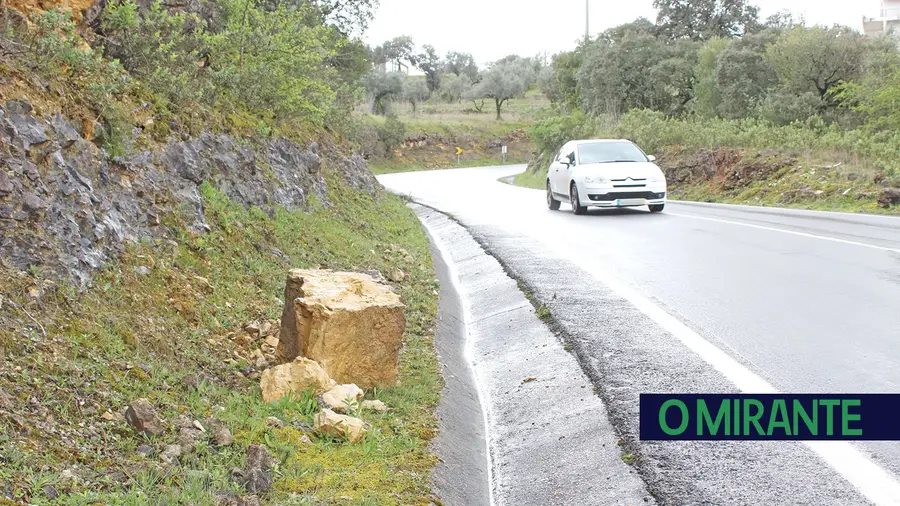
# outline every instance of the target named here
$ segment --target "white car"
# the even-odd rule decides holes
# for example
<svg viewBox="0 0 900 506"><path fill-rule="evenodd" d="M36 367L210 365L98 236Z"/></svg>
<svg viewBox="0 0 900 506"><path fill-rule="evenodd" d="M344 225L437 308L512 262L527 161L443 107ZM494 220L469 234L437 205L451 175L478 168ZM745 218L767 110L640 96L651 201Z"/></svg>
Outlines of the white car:
<svg viewBox="0 0 900 506"><path fill-rule="evenodd" d="M588 207L603 207L607 208L647 206L651 212L661 212L665 207L667 190L665 176L658 166L654 164L655 158L647 155L631 141L620 140L577 140L566 143L556 156L549 168L547 178L547 202L550 210L559 210L561 201L569 201L575 214L585 214Z"/></svg>

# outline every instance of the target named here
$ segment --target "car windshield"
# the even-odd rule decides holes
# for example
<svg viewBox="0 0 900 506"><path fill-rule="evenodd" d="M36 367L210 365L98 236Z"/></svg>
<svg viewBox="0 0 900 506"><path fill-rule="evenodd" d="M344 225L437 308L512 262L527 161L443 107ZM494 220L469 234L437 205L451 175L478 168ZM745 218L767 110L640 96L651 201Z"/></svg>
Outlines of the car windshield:
<svg viewBox="0 0 900 506"><path fill-rule="evenodd" d="M579 158L579 164L603 163L624 162L644 162L649 161L637 146L629 142L596 142L581 144L578 146Z"/></svg>

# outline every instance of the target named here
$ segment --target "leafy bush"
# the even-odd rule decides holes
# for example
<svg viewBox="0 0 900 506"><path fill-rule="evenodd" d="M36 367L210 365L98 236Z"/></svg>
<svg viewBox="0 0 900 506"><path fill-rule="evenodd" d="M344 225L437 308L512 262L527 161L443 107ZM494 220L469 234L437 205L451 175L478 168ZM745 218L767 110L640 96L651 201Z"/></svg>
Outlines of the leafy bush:
<svg viewBox="0 0 900 506"><path fill-rule="evenodd" d="M105 147L114 155L120 154L126 150L129 130L128 120L129 114L120 101L129 88L123 67L117 62L107 60L83 42L76 32L76 25L71 20L68 12L52 9L33 16L33 27L26 33L21 34L23 46L27 54L26 60L36 72L48 78L65 77L71 85L71 93L65 93L62 99L86 106L98 115L101 122L99 135Z"/></svg>
<svg viewBox="0 0 900 506"><path fill-rule="evenodd" d="M378 142L378 150L380 155L385 158L392 158L394 153L395 148L404 142L406 133L406 124L399 120L396 115L389 115L383 124L376 127Z"/></svg>
<svg viewBox="0 0 900 506"><path fill-rule="evenodd" d="M156 112L165 114L182 112L193 105L203 102L209 103L210 96L215 93L209 70L200 63L205 41L204 23L193 14L170 13L157 3L140 13L137 4L130 1L112 2L104 10L101 26L106 38L105 53L111 59L118 60L134 76L140 79L147 89L152 91Z"/></svg>
<svg viewBox="0 0 900 506"><path fill-rule="evenodd" d="M589 138L595 135L597 131L597 124L595 120L589 117L578 109L570 115L551 117L537 122L531 127L529 135L538 148L540 152L549 153L557 151L562 145L571 140Z"/></svg>

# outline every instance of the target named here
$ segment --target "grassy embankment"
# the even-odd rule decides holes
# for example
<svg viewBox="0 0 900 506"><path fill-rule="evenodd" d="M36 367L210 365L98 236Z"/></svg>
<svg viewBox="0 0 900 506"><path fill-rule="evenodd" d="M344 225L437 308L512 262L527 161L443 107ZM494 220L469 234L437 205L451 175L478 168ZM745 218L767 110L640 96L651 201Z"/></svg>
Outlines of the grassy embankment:
<svg viewBox="0 0 900 506"><path fill-rule="evenodd" d="M186 234L184 224L169 220L178 241L137 246L99 272L93 287L82 295L33 273L1 270L4 288L0 340L0 492L34 504L46 504L54 491L60 494L55 504L214 504L216 493L243 491L230 476L231 468L242 467L247 444L263 444L278 460L273 491L261 497L266 504L416 504L430 501L429 474L437 458L427 449L436 427L433 411L439 396L440 378L432 341L436 307L435 286L427 240L414 216L399 198L384 194L374 198L351 191L333 176L329 178L332 207L314 203L309 212L280 210L273 218L256 209L245 210L208 185L202 191L211 231L203 236ZM367 392L367 397L382 399L391 409L388 413L363 413L373 427L362 443L354 445L318 438L309 431L317 402L308 396L272 404L263 403L257 381L245 378L257 343L240 340L242 323L280 317L285 275L288 267L322 267L354 270L403 268L411 277L397 288L408 308L399 387ZM236 444L222 449L203 441L174 465L162 465L158 457L137 455L137 445L150 444L157 453L177 440L176 418L202 419L215 415L233 431ZM157 438L138 437L121 416L128 401L146 396L169 423L169 431ZM285 422L283 429L266 424L271 415ZM273 251L275 247L290 258L289 264ZM312 444L300 441L305 433L312 438ZM410 256L391 253L403 247Z"/></svg>
<svg viewBox="0 0 900 506"><path fill-rule="evenodd" d="M385 173L463 167L472 167L498 165L503 163L500 145L490 146L502 141L508 146L506 164L528 163L534 151L534 146L527 136L527 130L536 118L546 114L550 107L549 101L537 90L530 90L524 97L512 99L503 106L502 121L496 121L493 101L485 101L482 112L474 111L472 102L448 103L435 99L418 105L415 114L407 103L396 103L392 106L401 121L406 124L406 135L407 139L433 138L433 142L426 142L421 145L406 143L397 147L391 158L373 160L370 165L374 173ZM369 116L368 120L379 125L385 121L382 117ZM464 150L457 164L456 145Z"/></svg>

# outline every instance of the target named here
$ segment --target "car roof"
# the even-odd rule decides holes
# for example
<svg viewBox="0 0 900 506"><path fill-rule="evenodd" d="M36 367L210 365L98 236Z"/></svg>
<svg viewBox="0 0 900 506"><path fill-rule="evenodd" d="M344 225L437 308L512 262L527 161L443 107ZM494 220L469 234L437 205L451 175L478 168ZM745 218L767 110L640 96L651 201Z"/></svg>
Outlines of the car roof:
<svg viewBox="0 0 900 506"><path fill-rule="evenodd" d="M605 143L622 142L626 142L631 143L631 141L624 139L584 139L580 140L576 140L570 141L578 145L590 143Z"/></svg>

